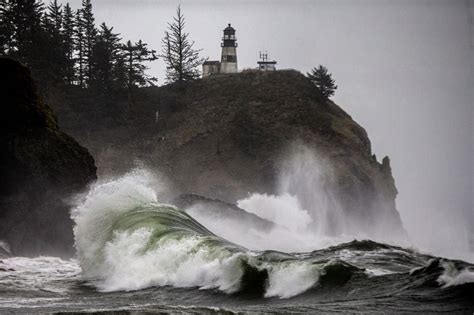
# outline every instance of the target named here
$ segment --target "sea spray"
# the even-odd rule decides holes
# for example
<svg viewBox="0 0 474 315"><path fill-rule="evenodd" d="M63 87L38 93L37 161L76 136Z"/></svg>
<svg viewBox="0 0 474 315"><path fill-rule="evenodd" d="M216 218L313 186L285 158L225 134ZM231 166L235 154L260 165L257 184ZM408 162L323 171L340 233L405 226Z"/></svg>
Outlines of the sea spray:
<svg viewBox="0 0 474 315"><path fill-rule="evenodd" d="M346 217L337 197L334 188L334 182L336 178L332 165L328 160L319 155L317 151L301 143L296 143L291 146L287 157L280 162L278 181L278 194L281 195L289 194L297 198L302 208L306 210L312 218L312 227L313 233L323 236L335 236L343 234L351 234L353 231L349 229L346 221Z"/></svg>
<svg viewBox="0 0 474 315"><path fill-rule="evenodd" d="M404 277L413 277L420 279L412 285L424 285L441 275L440 269L425 267L430 258L407 250L369 241L356 241L306 253L285 253L268 250L254 251L219 236L184 211L171 205L161 203L155 190L156 177L145 171L137 170L116 179L96 184L74 210L76 248L82 277L101 291L127 291L166 286L215 290L229 294L255 294L262 297L290 298L313 289L319 291L331 286L343 286L357 273L357 281L369 281L374 277L397 273ZM266 232L258 231L280 243L284 230L289 241L296 247L311 239L301 235L306 226L311 226L313 218L288 194L285 202L301 212L296 214L300 221L287 225L285 215L265 213L265 208L259 214L273 220L276 228ZM438 285L448 287L470 283L472 268L464 265L455 265L455 269L445 272ZM409 274L410 269L423 267L420 271ZM309 234L316 243L317 234Z"/></svg>
<svg viewBox="0 0 474 315"><path fill-rule="evenodd" d="M103 257L102 252L106 242L110 239L111 229L112 225L120 216L134 208L157 202L157 197L155 192L149 185L153 180L153 174L144 170L135 170L122 177L103 183L99 183L93 186L83 200L72 212L72 217L75 222L74 233L77 254L86 277L92 277L100 276L104 271L102 261Z"/></svg>
<svg viewBox="0 0 474 315"><path fill-rule="evenodd" d="M207 203L197 203L185 209L187 213L204 225L212 232L230 241L243 246L252 250L273 250L285 252L306 252L353 240L353 236L346 235L330 236L318 235L312 231L311 226L312 219L305 210L301 208L296 198L290 195L277 196L262 194L253 194L249 197L238 201L238 206L253 214L265 219L273 223L270 227L258 227L250 222L248 217L240 217L229 214L226 210L215 206L212 211L207 210Z"/></svg>
<svg viewBox="0 0 474 315"><path fill-rule="evenodd" d="M456 266L454 262L450 261L441 261L439 264L444 270L442 274L438 277L437 282L442 285L443 288L447 288L452 286L456 286L469 283L474 283L474 268L470 268L468 267L460 269L460 268Z"/></svg>
<svg viewBox="0 0 474 315"><path fill-rule="evenodd" d="M309 251L349 241L355 238L367 238L366 230L352 226L348 227L342 208L339 203L333 190L334 172L329 162L323 158L313 149L299 143L291 146L288 154L283 158L279 164L277 184L277 194L254 193L237 201L237 205L244 210L274 223L274 227L269 231L248 229L248 223L223 216L218 217L200 209L201 205L196 204L185 210L212 231L227 239L255 250L278 250L288 252ZM232 225L232 229L226 228Z"/></svg>
<svg viewBox="0 0 474 315"><path fill-rule="evenodd" d="M264 292L266 296L276 296L287 298L303 292L317 284L321 265L292 256L269 252L253 252L217 236L183 211L173 206L159 203L155 192L149 185L152 181L149 173L142 171L134 171L120 178L93 186L84 200L72 213L76 224L74 231L79 262L83 272L83 277L94 283L100 291L137 290L153 286L196 287L203 289L217 289L226 293L232 293L247 289L257 292Z"/></svg>
<svg viewBox="0 0 474 315"><path fill-rule="evenodd" d="M280 226L284 227L293 232L303 233L308 232L309 226L313 221L307 210L303 209L298 199L295 196L285 193L277 196L264 194L253 194L247 198L239 200L237 204L239 207L257 215L263 218L271 221Z"/></svg>
<svg viewBox="0 0 474 315"><path fill-rule="evenodd" d="M240 266L240 259L241 253L233 253L229 251L214 250L209 246L203 245L203 240L198 237L168 238L163 238L151 249L147 249L150 241L153 237L153 230L144 228L130 232L116 233L115 237L106 245L105 250L106 263L109 267L105 274L104 281L99 284L99 288L104 291L131 290L137 290L153 286L196 287L204 289L218 289L227 293L232 293L238 290L242 273Z"/></svg>

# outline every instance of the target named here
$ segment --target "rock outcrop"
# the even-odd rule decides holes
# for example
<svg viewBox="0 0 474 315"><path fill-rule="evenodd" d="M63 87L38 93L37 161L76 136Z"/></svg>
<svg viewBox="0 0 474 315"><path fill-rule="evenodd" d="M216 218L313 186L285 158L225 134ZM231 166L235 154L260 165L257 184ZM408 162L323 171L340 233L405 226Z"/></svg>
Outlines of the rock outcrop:
<svg viewBox="0 0 474 315"><path fill-rule="evenodd" d="M212 218L212 220L221 220L224 218L230 222L238 222L243 225L248 229L252 229L264 232L268 232L275 227L275 224L252 213L250 213L240 208L234 204L226 203L219 200L212 199L197 195L191 194L184 194L186 195L181 195L174 199L172 203L178 207L186 211L199 221L199 217L204 217Z"/></svg>
<svg viewBox="0 0 474 315"><path fill-rule="evenodd" d="M96 179L96 169L93 158L85 148L81 146L71 137L60 130L53 112L39 97L34 83L27 68L14 61L2 58L0 62L0 93L1 97L0 116L1 131L0 136L0 172L1 176L0 189L0 239L7 241L14 255L30 255L47 254L64 256L73 253L72 223L69 212L68 199L73 194L84 190L90 182Z"/></svg>

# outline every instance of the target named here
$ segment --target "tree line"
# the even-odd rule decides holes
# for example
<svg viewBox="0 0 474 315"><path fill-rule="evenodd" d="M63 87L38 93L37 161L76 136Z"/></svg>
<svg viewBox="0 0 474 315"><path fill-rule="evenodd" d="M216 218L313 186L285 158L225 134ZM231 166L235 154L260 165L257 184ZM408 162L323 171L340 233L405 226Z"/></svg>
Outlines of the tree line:
<svg viewBox="0 0 474 315"><path fill-rule="evenodd" d="M179 6L174 21L169 24L163 40L163 50L161 56L141 40L135 42L122 40L119 33L104 23L96 26L91 0L82 0L82 6L74 11L69 4L59 4L57 0L52 0L48 6L37 0L0 0L0 55L12 58L29 66L40 85L59 84L66 86L74 86L107 92L125 88L129 91L133 88L154 84L158 79L148 75L146 63L162 57L167 65L167 82L192 80L200 76L197 68L203 61L199 56L199 50L192 49L194 43L188 39L189 34L184 31L184 19Z"/></svg>
<svg viewBox="0 0 474 315"><path fill-rule="evenodd" d="M129 41L123 42L119 33L104 23L96 26L91 0L82 0L82 7L74 11L67 2L64 6L53 0L47 5L38 0L0 0L0 55L15 59L29 66L35 78L43 89L51 85L74 86L108 94L120 89L127 89L130 98L133 88L152 85L156 82L156 78L148 75L146 63L162 57L166 65L166 79L168 83L194 80L200 76L198 68L205 60L199 56L200 49L193 49L194 43L185 30L185 20L179 5L174 18L169 24L162 40L162 53L158 54L141 40L135 42ZM337 87L326 67L320 66L313 69L307 76L320 91L323 97L328 98L333 95Z"/></svg>

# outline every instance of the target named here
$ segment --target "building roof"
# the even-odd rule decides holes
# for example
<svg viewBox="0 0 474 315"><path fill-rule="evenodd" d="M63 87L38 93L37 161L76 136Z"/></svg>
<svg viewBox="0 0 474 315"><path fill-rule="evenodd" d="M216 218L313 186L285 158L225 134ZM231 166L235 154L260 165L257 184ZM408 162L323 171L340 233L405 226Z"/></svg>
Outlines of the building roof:
<svg viewBox="0 0 474 315"><path fill-rule="evenodd" d="M232 27L230 23L228 25L224 30L224 32L231 32L235 33L235 29Z"/></svg>
<svg viewBox="0 0 474 315"><path fill-rule="evenodd" d="M203 65L220 65L220 61L210 61L208 60L204 62Z"/></svg>

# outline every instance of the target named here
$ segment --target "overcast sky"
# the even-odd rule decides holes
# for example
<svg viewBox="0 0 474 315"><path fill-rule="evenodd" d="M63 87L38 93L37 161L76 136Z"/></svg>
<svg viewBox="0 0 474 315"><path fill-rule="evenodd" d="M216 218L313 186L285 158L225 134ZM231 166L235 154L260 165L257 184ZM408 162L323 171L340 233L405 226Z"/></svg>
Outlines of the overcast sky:
<svg viewBox="0 0 474 315"><path fill-rule="evenodd" d="M418 244L443 251L454 250L467 245L466 239L474 233L469 227L474 224L473 203L473 110L473 79L474 42L472 17L474 10L473 0L323 0L319 1L273 0L248 1L224 0L191 1L151 0L94 0L93 4L97 22L106 22L126 39L136 40L143 39L152 49L161 50L161 39L167 23L174 15L176 7L180 2L187 22L186 27L197 48L203 48L202 55L219 60L222 29L231 22L237 32L239 69L255 67L259 51L267 50L270 58L276 60L278 68L292 68L305 72L319 64L325 65L333 74L339 87L334 100L367 130L379 160L387 154L391 157L394 175L399 192L397 203L405 226ZM150 71L164 83L164 63L156 60ZM79 8L80 0L71 0L73 8Z"/></svg>

